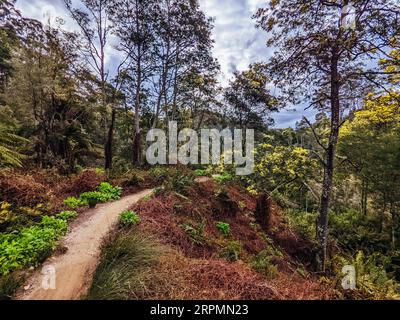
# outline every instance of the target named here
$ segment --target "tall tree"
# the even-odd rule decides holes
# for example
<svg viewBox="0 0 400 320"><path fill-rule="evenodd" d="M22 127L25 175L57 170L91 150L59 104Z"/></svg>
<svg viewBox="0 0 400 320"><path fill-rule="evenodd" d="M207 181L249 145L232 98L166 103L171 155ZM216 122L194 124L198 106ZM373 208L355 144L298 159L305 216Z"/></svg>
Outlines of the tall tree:
<svg viewBox="0 0 400 320"><path fill-rule="evenodd" d="M112 165L113 151L113 141L116 113L115 107L107 102L111 101L108 96L108 80L109 72L106 67L106 48L111 29L111 25L109 19L109 12L110 0L82 0L80 8L74 8L71 0L64 0L67 9L80 28L82 37L80 39L83 43L83 52L91 68L100 79L101 103L101 112L103 115L104 135L104 152L105 162L104 166L106 170L111 169ZM111 107L111 112L108 111Z"/></svg>
<svg viewBox="0 0 400 320"><path fill-rule="evenodd" d="M259 26L270 33L268 44L278 49L271 60L271 73L282 93L290 102L309 101L310 106L327 111L331 118L329 138L326 146L321 143L324 151L324 174L320 207L317 225L317 236L320 246L318 257L318 269L324 270L327 252L328 230L328 218L334 171L334 164L340 128L344 120L345 110L353 107L369 90L368 81L376 86L379 80L380 71L375 68L377 60L386 54L386 50L394 36L399 33L399 8L392 2L381 0L372 1L366 0L316 1L288 0L271 0L266 8L259 9L255 16Z"/></svg>
<svg viewBox="0 0 400 320"><path fill-rule="evenodd" d="M115 35L119 38L120 42L118 49L126 54L128 58L128 68L132 82L132 93L134 96L134 111L135 115L134 126L134 133L132 149L132 158L133 164L138 165L141 161L141 142L142 138L140 120L141 111L143 107L143 97L145 89L145 84L149 77L154 66L154 54L152 46L154 42L153 16L155 16L154 9L154 0L113 0L110 5L110 10L111 18L115 27Z"/></svg>
<svg viewBox="0 0 400 320"><path fill-rule="evenodd" d="M224 94L226 101L230 107L229 115L233 122L243 128L249 128L265 130L272 120L269 116L271 111L277 111L277 101L270 93L267 87L268 83L268 78L266 74L266 65L260 64L252 64L247 71L240 72L236 72L233 79L230 83Z"/></svg>

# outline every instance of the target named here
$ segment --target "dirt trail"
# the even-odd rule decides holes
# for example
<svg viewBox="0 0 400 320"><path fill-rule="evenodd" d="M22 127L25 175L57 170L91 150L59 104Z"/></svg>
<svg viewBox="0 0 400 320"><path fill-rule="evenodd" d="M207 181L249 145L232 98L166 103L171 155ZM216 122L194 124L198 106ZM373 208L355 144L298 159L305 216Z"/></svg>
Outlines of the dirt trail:
<svg viewBox="0 0 400 320"><path fill-rule="evenodd" d="M99 258L102 241L105 236L110 232L117 222L120 213L128 208L147 195L151 194L152 190L145 190L136 194L127 196L117 201L100 205L95 209L88 210L84 213L75 221L71 225L70 230L60 244L68 249L65 254L54 255L47 259L43 265L36 270L17 294L15 298L19 300L72 300L79 299L84 296L90 286L92 280L92 276L97 266ZM55 268L56 274L56 288L46 290L42 288L42 282L44 278L42 271L47 267L51 267Z"/></svg>

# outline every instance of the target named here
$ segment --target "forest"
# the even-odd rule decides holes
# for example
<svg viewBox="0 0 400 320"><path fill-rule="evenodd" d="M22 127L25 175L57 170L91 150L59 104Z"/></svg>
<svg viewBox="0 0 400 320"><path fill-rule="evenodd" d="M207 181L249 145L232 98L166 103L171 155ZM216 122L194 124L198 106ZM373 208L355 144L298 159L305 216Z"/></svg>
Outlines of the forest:
<svg viewBox="0 0 400 320"><path fill-rule="evenodd" d="M23 15L14 0L0 0L0 299L127 300L400 300L400 6L398 0L267 0L255 11L247 28L257 28L264 36L264 45L274 53L262 61L254 61L244 70L236 70L227 83L221 81L221 66L214 54L214 19L207 14L197 0L58 0L69 15L44 23ZM179 127L199 135L203 129L254 131L254 169L251 175L237 175L237 164L227 161L229 155L218 147L219 157L208 164L172 163L161 165L150 164L146 156L152 129L167 131L173 121ZM312 117L301 116L294 127L277 128L273 116L289 108L314 112ZM66 19L73 21L76 31L66 28Z"/></svg>

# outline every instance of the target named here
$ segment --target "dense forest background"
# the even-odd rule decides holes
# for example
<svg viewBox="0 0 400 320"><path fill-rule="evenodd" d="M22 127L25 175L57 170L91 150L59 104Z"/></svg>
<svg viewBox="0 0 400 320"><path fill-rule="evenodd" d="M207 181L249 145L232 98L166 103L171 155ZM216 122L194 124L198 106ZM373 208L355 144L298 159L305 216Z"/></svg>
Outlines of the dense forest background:
<svg viewBox="0 0 400 320"><path fill-rule="evenodd" d="M283 208L289 225L315 243L315 254L311 262L316 270L330 274L338 273L342 264L356 265L364 290L377 297L394 297L399 294L400 268L400 31L400 9L397 2L384 0L322 1L272 0L254 15L254 24L265 32L266 44L276 51L270 60L251 64L247 70L236 73L225 88L219 84L219 64L212 54L213 42L212 37L213 21L202 12L196 0L81 0L77 6L69 0L64 0L67 9L81 31L72 34L64 30L61 17L56 25L45 25L22 16L15 8L15 0L0 0L0 163L2 180L12 181L16 174L43 171L62 177L76 175L88 168L102 168L108 178L119 177L136 170L149 170L144 157L146 133L153 128L168 129L168 121L177 121L179 128L227 128L256 129L255 173L246 177L234 177L234 167L225 164L191 168L217 173L239 185L261 199L269 198ZM315 109L316 119L303 118L294 128L274 129L271 113L295 105ZM0 182L0 231L7 232L19 225L9 217L9 195ZM355 8L354 25L346 25L347 13L343 9L350 4ZM108 47L112 45L119 53L120 61L110 60ZM14 212L22 207L12 203Z"/></svg>

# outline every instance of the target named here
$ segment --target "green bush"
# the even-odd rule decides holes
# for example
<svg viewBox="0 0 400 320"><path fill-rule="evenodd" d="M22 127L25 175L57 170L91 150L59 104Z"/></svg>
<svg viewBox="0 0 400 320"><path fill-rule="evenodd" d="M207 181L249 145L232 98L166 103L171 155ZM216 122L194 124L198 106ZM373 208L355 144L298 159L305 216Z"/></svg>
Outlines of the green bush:
<svg viewBox="0 0 400 320"><path fill-rule="evenodd" d="M207 170L203 169L196 169L194 172L197 177L203 177L208 175Z"/></svg>
<svg viewBox="0 0 400 320"><path fill-rule="evenodd" d="M231 173L225 172L220 175L217 175L213 177L215 181L221 184L225 184L233 180L234 178L234 177Z"/></svg>
<svg viewBox="0 0 400 320"><path fill-rule="evenodd" d="M140 217L133 211L131 211L127 210L127 211L122 212L120 216L120 224L125 227L130 226L132 226L138 224L140 221Z"/></svg>
<svg viewBox="0 0 400 320"><path fill-rule="evenodd" d="M164 191L174 191L178 193L185 194L187 188L194 184L194 180L195 176L193 172L188 170L185 170L181 168L171 167L155 167L150 170L149 175L156 185L157 184L162 185Z"/></svg>
<svg viewBox="0 0 400 320"><path fill-rule="evenodd" d="M163 184L167 179L170 174L170 171L171 169L167 167L152 167L149 172L149 177L157 184Z"/></svg>
<svg viewBox="0 0 400 320"><path fill-rule="evenodd" d="M197 226L194 226L190 224L185 224L181 225L181 227L185 233L186 233L192 242L197 245L203 245L205 241L205 237L204 232L205 227L204 223L202 223Z"/></svg>
<svg viewBox="0 0 400 320"><path fill-rule="evenodd" d="M292 210L286 210L286 217L288 220L290 228L294 229L296 231L302 235L310 239L315 239L316 221L318 213L314 212L310 213L311 212L307 212Z"/></svg>
<svg viewBox="0 0 400 320"><path fill-rule="evenodd" d="M69 208L73 210L76 210L78 207L86 205L88 203L86 203L81 199L79 199L75 197L69 197L64 200L64 204Z"/></svg>
<svg viewBox="0 0 400 320"><path fill-rule="evenodd" d="M387 257L377 253L367 256L361 251L359 251L354 258L334 257L333 265L337 267L340 270L336 270L338 279L342 279L343 275L341 272L341 268L346 265L354 266L356 271L356 289L346 291L345 294L351 299L396 300L400 300L400 284L385 270L384 265Z"/></svg>
<svg viewBox="0 0 400 320"><path fill-rule="evenodd" d="M176 171L172 171L170 176L168 178L164 186L166 191L174 191L178 193L185 194L187 190L187 188L194 184L194 176L183 173L177 170Z"/></svg>
<svg viewBox="0 0 400 320"><path fill-rule="evenodd" d="M60 218L45 216L42 219L40 224L22 229L19 233L3 234L0 238L0 273L6 275L14 270L32 266L35 266L49 256L56 246L58 239L66 233L67 229L67 222Z"/></svg>
<svg viewBox="0 0 400 320"><path fill-rule="evenodd" d="M108 200L116 200L120 199L122 193L122 189L119 187L115 187L110 184L106 182L103 182L98 186L97 191L105 195L110 199Z"/></svg>
<svg viewBox="0 0 400 320"><path fill-rule="evenodd" d="M222 256L228 260L233 262L239 260L241 252L243 251L243 247L240 241L229 241L222 251Z"/></svg>
<svg viewBox="0 0 400 320"><path fill-rule="evenodd" d="M227 236L230 234L230 225L227 223L222 222L218 222L217 221L216 226L219 231L220 232L224 235Z"/></svg>
<svg viewBox="0 0 400 320"><path fill-rule="evenodd" d="M69 220L75 218L77 216L77 212L75 211L62 211L62 212L56 215L56 219L57 218L68 221Z"/></svg>
<svg viewBox="0 0 400 320"><path fill-rule="evenodd" d="M98 203L108 202L109 198L107 195L97 191L92 191L90 192L86 192L81 194L81 200L89 205L90 208L94 208Z"/></svg>
<svg viewBox="0 0 400 320"><path fill-rule="evenodd" d="M255 270L271 278L275 276L276 276L278 270L276 265L274 265L271 261L273 257L274 256L270 255L270 250L263 250L258 254L252 262L251 265Z"/></svg>
<svg viewBox="0 0 400 320"><path fill-rule="evenodd" d="M86 192L81 194L79 201L82 203L88 204L91 208L95 207L97 203L104 203L112 200L116 200L120 199L123 190L119 187L115 187L110 184L106 182L102 182L97 188L96 191Z"/></svg>

